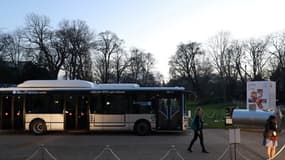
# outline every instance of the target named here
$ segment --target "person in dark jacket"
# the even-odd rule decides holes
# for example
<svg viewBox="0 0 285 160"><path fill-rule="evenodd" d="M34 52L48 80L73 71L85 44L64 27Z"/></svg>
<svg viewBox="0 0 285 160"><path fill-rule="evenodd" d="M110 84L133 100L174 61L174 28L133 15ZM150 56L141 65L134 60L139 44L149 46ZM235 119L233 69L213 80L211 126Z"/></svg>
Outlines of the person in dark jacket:
<svg viewBox="0 0 285 160"><path fill-rule="evenodd" d="M200 144L202 148L202 152L205 153L209 153L205 148L204 144L203 135L203 129L202 112L202 108L200 107L199 106L196 110L194 120L192 122L191 127L194 131L194 136L187 150L190 152L192 152L192 147L194 143L197 140L198 136L200 140Z"/></svg>
<svg viewBox="0 0 285 160"><path fill-rule="evenodd" d="M267 152L267 158L269 159L275 156L276 150L277 145L278 147L277 134L277 120L275 116L271 115L267 120L265 125L264 136L264 144L266 148Z"/></svg>

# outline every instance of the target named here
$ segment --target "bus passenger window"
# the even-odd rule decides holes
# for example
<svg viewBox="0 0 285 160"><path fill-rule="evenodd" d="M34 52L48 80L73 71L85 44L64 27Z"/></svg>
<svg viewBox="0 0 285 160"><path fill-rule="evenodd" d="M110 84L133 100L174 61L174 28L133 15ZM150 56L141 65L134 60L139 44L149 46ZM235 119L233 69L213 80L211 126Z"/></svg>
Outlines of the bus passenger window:
<svg viewBox="0 0 285 160"><path fill-rule="evenodd" d="M27 97L26 113L62 113L63 111L63 98L59 96L49 95L31 95Z"/></svg>
<svg viewBox="0 0 285 160"><path fill-rule="evenodd" d="M104 113L103 108L102 102L103 100L101 95L95 95L93 96L92 96L90 100L91 100L90 105L90 110L91 114L102 114Z"/></svg>
<svg viewBox="0 0 285 160"><path fill-rule="evenodd" d="M146 113L144 114L148 114L152 113L152 102L150 101L133 101L132 107L133 113L139 114Z"/></svg>
<svg viewBox="0 0 285 160"><path fill-rule="evenodd" d="M104 100L104 113L107 114L123 114L127 111L124 109L126 109L127 103L127 98L123 95L108 95L103 98Z"/></svg>

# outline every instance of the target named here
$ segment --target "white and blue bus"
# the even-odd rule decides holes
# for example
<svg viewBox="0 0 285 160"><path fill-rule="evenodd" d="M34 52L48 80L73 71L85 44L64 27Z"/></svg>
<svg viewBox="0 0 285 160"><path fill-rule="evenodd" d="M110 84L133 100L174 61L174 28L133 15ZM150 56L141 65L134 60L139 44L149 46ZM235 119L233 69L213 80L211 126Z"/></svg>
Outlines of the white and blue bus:
<svg viewBox="0 0 285 160"><path fill-rule="evenodd" d="M188 118L185 114L185 89L182 87L141 87L136 84L96 84L91 82L80 80L30 80L18 85L16 87L0 88L0 130L25 130L39 135L44 134L48 131L65 131L80 130L91 131L99 130L103 131L108 130L130 130L135 132L139 135L146 135L153 131L184 131L188 126Z"/></svg>

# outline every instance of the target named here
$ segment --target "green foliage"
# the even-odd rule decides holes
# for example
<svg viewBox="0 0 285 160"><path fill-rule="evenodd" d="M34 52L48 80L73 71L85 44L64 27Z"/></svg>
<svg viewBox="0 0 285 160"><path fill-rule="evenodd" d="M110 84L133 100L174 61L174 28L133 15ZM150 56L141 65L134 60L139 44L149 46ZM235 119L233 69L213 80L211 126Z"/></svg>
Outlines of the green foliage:
<svg viewBox="0 0 285 160"><path fill-rule="evenodd" d="M186 112L188 112L188 110L191 110L191 116L193 116L189 119L189 123L190 125L193 118L194 118L195 110L198 106L203 108L203 115L204 127L207 128L226 128L225 125L225 118L226 108L231 107L239 108L242 109L246 109L246 106L241 106L229 103L225 103L209 104L201 105L196 102L192 101L187 101L186 104ZM282 123L282 127L284 130L285 126L285 118L283 118ZM285 116L285 113L282 114Z"/></svg>
<svg viewBox="0 0 285 160"><path fill-rule="evenodd" d="M198 106L203 108L203 115L204 127L207 128L225 128L225 118L226 108L230 107L241 108L245 108L245 106L239 106L229 103L223 103L211 104L199 105L198 103L194 102L187 102L186 105L186 111L191 110L191 114L192 116L189 123L191 123L191 120L195 117L193 117L195 113L195 110Z"/></svg>

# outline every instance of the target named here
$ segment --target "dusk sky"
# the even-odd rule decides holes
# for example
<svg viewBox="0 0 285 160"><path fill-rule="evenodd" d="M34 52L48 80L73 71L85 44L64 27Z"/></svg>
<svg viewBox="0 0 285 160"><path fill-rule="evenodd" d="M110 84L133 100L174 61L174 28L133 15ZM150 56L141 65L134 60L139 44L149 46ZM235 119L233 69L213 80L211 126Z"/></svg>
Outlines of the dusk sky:
<svg viewBox="0 0 285 160"><path fill-rule="evenodd" d="M242 39L257 38L266 35L270 33L284 31L285 27L285 1L281 0L2 0L0 8L0 31L5 32L13 31L19 27L23 26L26 15L31 13L35 13L39 15L44 15L50 18L52 26L56 28L59 22L64 19L72 20L76 19L85 20L92 30L96 33L109 30L115 33L125 41L125 48L136 47L145 51L154 54L156 61L155 70L161 72L167 80L168 76L168 63L170 56L174 54L178 44L182 42L195 41L203 43L207 42L209 38L221 31L229 31L234 39Z"/></svg>

